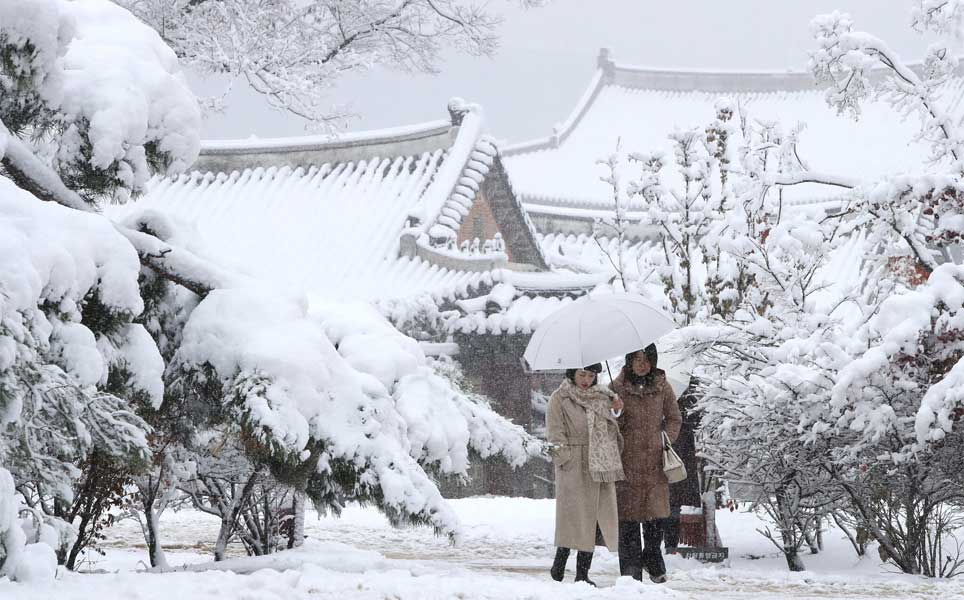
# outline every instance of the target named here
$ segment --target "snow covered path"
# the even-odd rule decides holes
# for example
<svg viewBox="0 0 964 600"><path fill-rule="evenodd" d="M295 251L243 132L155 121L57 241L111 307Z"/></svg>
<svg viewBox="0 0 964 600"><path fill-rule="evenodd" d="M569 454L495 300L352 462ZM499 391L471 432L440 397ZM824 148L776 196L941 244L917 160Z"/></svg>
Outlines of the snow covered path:
<svg viewBox="0 0 964 600"><path fill-rule="evenodd" d="M27 587L0 581L0 598L14 600L132 599L136 600L279 599L396 599L595 598L754 599L791 598L814 599L964 599L964 581L939 581L890 573L876 558L876 551L860 562L837 532L828 532L824 554L804 557L809 572L791 575L775 549L754 530L762 524L753 514L720 513L721 530L731 550L731 566L709 566L669 556L670 581L662 586L617 578L617 556L598 549L591 574L601 589L571 583L575 558L571 558L565 585L549 580L547 572L552 557L553 501L498 498L474 498L451 502L464 524L463 539L454 547L423 529L392 529L377 511L351 506L341 519L309 516L307 530L310 540L304 549L261 559L238 558L236 564L254 572L247 575L225 572L147 574L132 572L143 568L143 542L135 522L124 522L107 531L106 556L93 558L85 567L98 573L67 574L49 585ZM217 524L209 517L190 510L164 516L165 544L171 565L209 562L210 546ZM272 563L278 570L265 569Z"/></svg>

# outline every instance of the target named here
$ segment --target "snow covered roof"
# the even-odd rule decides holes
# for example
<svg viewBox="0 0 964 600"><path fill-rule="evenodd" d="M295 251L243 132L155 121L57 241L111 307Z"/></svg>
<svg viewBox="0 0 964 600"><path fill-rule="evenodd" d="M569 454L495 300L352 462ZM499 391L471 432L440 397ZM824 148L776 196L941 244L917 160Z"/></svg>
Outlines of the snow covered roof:
<svg viewBox="0 0 964 600"><path fill-rule="evenodd" d="M462 315L451 325L454 331L464 334L500 335L505 334L529 334L549 315L593 290L611 283L615 275L615 269L609 258L617 256L618 240L613 238L594 238L590 235L550 233L538 235L544 257L555 271L547 273L532 273L504 272L492 280L494 284L487 293L454 303ZM624 242L622 255L626 272L634 277L638 274L637 259L650 246L650 242Z"/></svg>
<svg viewBox="0 0 964 600"><path fill-rule="evenodd" d="M491 280L491 287L483 285L475 297L454 302L461 315L450 324L453 332L469 335L499 335L530 334L547 317L579 298L595 290L603 292L609 290L616 275L615 261L619 260L619 243L617 239L581 234L547 233L539 235L539 241L547 261L554 270L550 273L532 273L502 272ZM820 273L827 287L820 292L818 302L828 306L836 303L844 295L858 289L866 280L865 257L874 250L864 234L852 235L834 251ZM623 271L633 280L651 277L645 270L644 254L658 247L651 241L624 241L621 254Z"/></svg>
<svg viewBox="0 0 964 600"><path fill-rule="evenodd" d="M927 157L927 147L911 141L921 126L912 120L904 120L885 102L867 102L859 122L838 114L825 101L824 91L818 88L808 72L718 72L650 69L616 64L604 49L598 58L598 68L587 89L569 117L546 137L501 148L514 187L532 216L545 212L559 218L569 209L592 209L612 207L610 187L598 180L603 171L595 162L611 154L619 144L623 150L645 152L670 151L668 136L673 130L704 126L713 119L715 102L724 95L739 107L745 107L753 119L782 122L788 128L799 122L807 123L799 145L800 154L813 171L844 174L869 179L915 168ZM829 199L826 188L810 184L789 189L791 201L809 203ZM964 91L964 77L950 81L945 98L959 103Z"/></svg>
<svg viewBox="0 0 964 600"><path fill-rule="evenodd" d="M432 242L456 232L494 165L504 180L494 144L482 133L482 111L473 105L450 104L452 121L353 135L205 143L195 172L174 178L154 178L143 198L111 210L117 218L145 209L153 209L196 228L214 256L253 275L340 299L381 299L406 297L428 292L438 296L463 295L467 289L491 282L493 272L506 268L546 268L524 214L514 196L503 201L517 206L516 240L506 237L507 251L469 254ZM511 254L526 264L511 265L507 252ZM498 190L512 196L507 180Z"/></svg>

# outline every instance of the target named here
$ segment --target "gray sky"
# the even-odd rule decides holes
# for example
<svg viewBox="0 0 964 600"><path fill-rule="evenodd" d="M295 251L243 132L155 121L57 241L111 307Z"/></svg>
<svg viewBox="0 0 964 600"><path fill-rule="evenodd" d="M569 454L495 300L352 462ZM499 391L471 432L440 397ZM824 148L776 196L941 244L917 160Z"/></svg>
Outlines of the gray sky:
<svg viewBox="0 0 964 600"><path fill-rule="evenodd" d="M564 120L590 81L599 47L610 47L617 62L644 66L716 69L804 69L811 44L808 25L812 16L838 9L852 14L857 27L883 38L901 55L912 59L920 56L928 41L909 29L910 0L554 0L541 9L521 10L513 0L488 0L491 9L504 15L499 53L492 58L478 58L449 53L438 76L410 75L381 69L344 79L330 96L332 104L349 104L360 117L350 122L350 130L376 129L447 118L447 100L456 95L483 106L489 131L503 140L515 142L549 134L553 125ZM288 136L306 133L302 120L272 110L255 94L238 83L228 99L228 111L205 119L203 136L208 139ZM193 82L197 93L209 93L198 82Z"/></svg>

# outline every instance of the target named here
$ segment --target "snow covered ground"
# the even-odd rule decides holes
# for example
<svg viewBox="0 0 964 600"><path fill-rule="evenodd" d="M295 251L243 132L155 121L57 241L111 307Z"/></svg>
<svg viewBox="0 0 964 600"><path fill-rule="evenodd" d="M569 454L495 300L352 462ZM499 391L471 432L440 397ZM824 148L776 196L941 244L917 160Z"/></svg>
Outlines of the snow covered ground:
<svg viewBox="0 0 964 600"><path fill-rule="evenodd" d="M310 539L303 549L260 559L236 558L220 564L248 574L220 571L143 574L146 552L136 522L124 521L107 531L103 557L95 554L82 565L86 573L60 573L60 580L42 585L23 585L0 581L0 598L7 600L85 599L178 600L233 598L242 600L355 599L485 599L494 598L561 599L585 598L762 599L783 598L822 599L964 599L964 581L942 581L897 574L877 560L874 549L862 560L857 560L847 541L836 530L826 533L824 554L804 557L808 572L791 574L774 547L754 530L763 523L753 514L719 512L720 528L732 554L729 566L712 566L668 556L669 582L662 586L617 577L617 556L598 548L591 575L600 586L598 590L572 583L574 556L571 560L564 585L549 580L547 572L552 557L553 501L503 498L474 498L451 501L463 524L463 539L454 547L425 529L393 529L376 510L350 506L340 518L309 516L306 529ZM217 523L208 516L191 510L164 515L165 545L171 565L195 564L210 567L210 541L216 537Z"/></svg>

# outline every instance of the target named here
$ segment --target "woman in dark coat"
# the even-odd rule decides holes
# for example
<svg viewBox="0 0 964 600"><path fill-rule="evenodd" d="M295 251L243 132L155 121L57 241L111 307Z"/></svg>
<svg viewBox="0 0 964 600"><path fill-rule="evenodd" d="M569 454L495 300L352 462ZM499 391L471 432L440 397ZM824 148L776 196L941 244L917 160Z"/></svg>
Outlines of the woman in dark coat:
<svg viewBox="0 0 964 600"><path fill-rule="evenodd" d="M684 391L678 402L682 416L682 426L678 437L672 446L683 461L688 475L684 480L670 485L670 502L671 516L662 522L666 554L676 553L680 540L680 515L682 506L702 507L699 474L699 462L697 457L695 435L700 423L700 415L696 408L696 397L692 387Z"/></svg>
<svg viewBox="0 0 964 600"><path fill-rule="evenodd" d="M666 571L660 547L662 539L661 520L670 517L669 484L662 467L662 432L666 431L672 443L678 437L682 420L676 398L663 371L657 368L658 355L654 344L626 356L626 364L610 387L623 400L624 408L618 420L624 442L622 456L625 479L616 483L619 524L619 558L621 574L641 579L643 570L647 571L652 581L662 584L666 579ZM641 526L643 531L643 539L639 538Z"/></svg>

